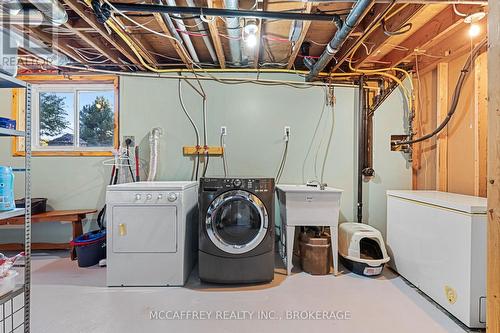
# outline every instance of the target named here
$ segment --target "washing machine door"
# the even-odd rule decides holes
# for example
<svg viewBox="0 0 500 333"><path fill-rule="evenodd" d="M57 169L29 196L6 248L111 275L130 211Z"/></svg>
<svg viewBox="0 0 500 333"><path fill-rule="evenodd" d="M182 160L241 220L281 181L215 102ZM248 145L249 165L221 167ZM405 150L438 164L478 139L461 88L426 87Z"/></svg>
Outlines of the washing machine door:
<svg viewBox="0 0 500 333"><path fill-rule="evenodd" d="M211 240L218 248L227 253L234 254L238 254L247 253L259 245L266 235L268 227L268 213L262 201L256 196L249 192L241 190L231 190L220 195L214 199L208 209L205 222L208 235Z"/></svg>

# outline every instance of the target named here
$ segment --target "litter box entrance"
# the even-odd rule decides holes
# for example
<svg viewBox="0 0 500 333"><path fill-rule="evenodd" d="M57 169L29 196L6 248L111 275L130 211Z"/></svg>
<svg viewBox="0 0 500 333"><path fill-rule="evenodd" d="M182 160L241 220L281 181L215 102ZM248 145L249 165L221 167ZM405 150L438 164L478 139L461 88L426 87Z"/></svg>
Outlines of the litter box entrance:
<svg viewBox="0 0 500 333"><path fill-rule="evenodd" d="M361 239L360 240L360 249L361 257L362 259L375 260L382 259L384 258L379 244L377 241L371 238L366 237Z"/></svg>

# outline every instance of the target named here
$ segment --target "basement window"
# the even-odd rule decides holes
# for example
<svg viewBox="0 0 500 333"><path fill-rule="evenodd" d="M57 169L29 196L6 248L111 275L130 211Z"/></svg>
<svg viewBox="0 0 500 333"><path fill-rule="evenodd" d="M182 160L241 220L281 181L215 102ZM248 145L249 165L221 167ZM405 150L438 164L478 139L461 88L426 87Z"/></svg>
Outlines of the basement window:
<svg viewBox="0 0 500 333"><path fill-rule="evenodd" d="M34 155L49 156L53 155L80 156L110 156L118 141L117 110L117 90L115 85L111 83L79 83L72 80L63 82L49 83L32 83L32 149ZM22 142L16 146L16 153L22 150Z"/></svg>

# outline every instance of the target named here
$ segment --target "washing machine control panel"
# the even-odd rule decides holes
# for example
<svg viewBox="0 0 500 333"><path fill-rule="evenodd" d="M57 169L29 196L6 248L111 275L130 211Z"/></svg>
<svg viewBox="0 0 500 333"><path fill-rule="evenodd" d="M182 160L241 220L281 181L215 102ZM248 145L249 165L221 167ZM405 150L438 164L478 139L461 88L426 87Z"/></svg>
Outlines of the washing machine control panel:
<svg viewBox="0 0 500 333"><path fill-rule="evenodd" d="M274 179L270 178L201 178L201 189L208 192L212 191L214 192L225 189L231 189L240 188L240 189L253 191L257 193L262 192L272 192L274 188Z"/></svg>

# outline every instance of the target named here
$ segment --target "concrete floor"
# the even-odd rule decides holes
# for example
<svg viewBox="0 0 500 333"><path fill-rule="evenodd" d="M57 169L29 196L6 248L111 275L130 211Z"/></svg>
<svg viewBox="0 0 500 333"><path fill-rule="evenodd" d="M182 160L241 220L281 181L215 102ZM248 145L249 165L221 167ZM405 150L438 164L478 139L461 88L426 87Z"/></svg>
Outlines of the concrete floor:
<svg viewBox="0 0 500 333"><path fill-rule="evenodd" d="M66 254L54 252L47 254L35 253L33 259L32 316L32 332L40 333L75 332L177 332L232 332L331 332L465 332L461 327L388 269L379 278L365 278L347 272L339 276L313 276L300 271L286 278L281 267L276 270L275 280L271 284L245 287L224 287L200 284L196 274L192 274L185 288L106 288L105 283L106 268L78 268L76 262L71 262ZM187 320L150 320L150 311L170 311L169 316L187 314L201 316L211 314L211 319ZM325 311L325 314L313 314L317 318L289 320L287 314L305 316L309 314L301 311ZM347 315L351 319L335 320L334 316ZM223 319L238 315L240 319ZM275 318L264 319L262 314ZM262 318L257 318L259 312Z"/></svg>

